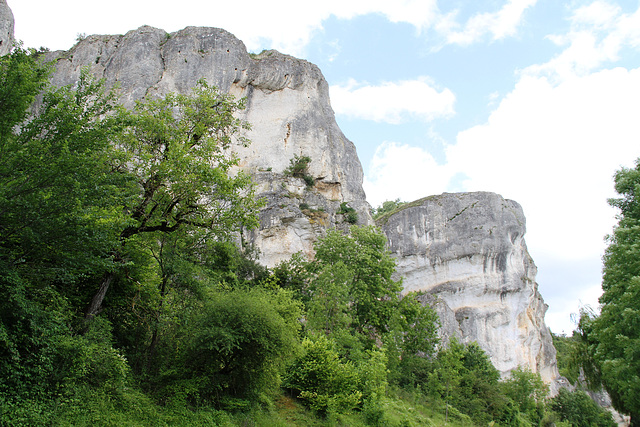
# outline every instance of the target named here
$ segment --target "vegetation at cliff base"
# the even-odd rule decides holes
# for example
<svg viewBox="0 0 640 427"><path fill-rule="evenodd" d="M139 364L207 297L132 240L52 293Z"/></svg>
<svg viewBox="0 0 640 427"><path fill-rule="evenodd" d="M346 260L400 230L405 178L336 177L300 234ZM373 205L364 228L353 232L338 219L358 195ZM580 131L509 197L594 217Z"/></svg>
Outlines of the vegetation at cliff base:
<svg viewBox="0 0 640 427"><path fill-rule="evenodd" d="M140 102L130 111L118 106L115 94L84 70L76 86L57 88L47 85L47 70L35 53L17 48L0 61L0 426L312 425L453 426L489 425L578 425L600 419L580 394L564 393L550 401L539 375L521 368L503 378L477 343L440 342L438 316L419 293L400 294L403 284L394 277L395 262L386 248L386 237L374 226L352 226L347 234L333 229L315 243L313 259L298 254L270 269L256 263L251 246L243 238L245 230L256 227L261 201L256 199L250 177L233 171L238 161L228 149L234 143L248 144L242 137L248 126L234 114L245 105L201 81L190 95L176 95ZM603 381L608 381L608 370L601 369ZM571 411L571 404L590 409Z"/></svg>
<svg viewBox="0 0 640 427"><path fill-rule="evenodd" d="M637 244L640 240L640 159L637 159L635 168L623 168L615 174L615 189L620 197L610 199L609 204L619 210L617 225L608 239L609 245L605 252L602 285L603 293L599 300L601 307L599 315L584 309L579 324L579 356L589 384L595 388L602 386L610 394L614 408L623 413L630 415L632 426L640 425L640 308L640 249Z"/></svg>

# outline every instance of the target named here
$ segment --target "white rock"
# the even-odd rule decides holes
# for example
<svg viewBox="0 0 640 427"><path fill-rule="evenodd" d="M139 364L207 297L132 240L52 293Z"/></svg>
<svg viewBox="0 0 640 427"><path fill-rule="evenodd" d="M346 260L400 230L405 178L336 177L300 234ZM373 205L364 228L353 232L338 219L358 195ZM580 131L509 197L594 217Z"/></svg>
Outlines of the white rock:
<svg viewBox="0 0 640 427"><path fill-rule="evenodd" d="M555 392L555 381L559 376L555 358L556 354L549 331L543 321L546 308L535 282L537 270L529 254L523 237L525 233L525 219L521 206L494 193L475 193L445 194L429 197L413 203L379 222L388 239L390 250L398 260L397 277L403 279L404 292L426 291L445 303L455 314L457 328L450 326L444 335L461 335L464 342L477 342L504 376L519 366L538 372L545 382L552 384L552 392Z"/></svg>

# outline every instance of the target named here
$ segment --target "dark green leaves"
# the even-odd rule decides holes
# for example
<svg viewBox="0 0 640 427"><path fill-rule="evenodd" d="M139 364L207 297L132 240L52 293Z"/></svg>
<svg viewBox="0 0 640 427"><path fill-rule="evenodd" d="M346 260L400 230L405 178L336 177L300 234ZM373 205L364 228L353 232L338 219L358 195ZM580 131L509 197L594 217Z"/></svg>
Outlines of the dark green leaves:
<svg viewBox="0 0 640 427"><path fill-rule="evenodd" d="M602 285L603 293L599 300L602 305L599 317L584 311L580 320L580 347L583 351L582 359L591 383L597 386L601 383L610 395L615 409L632 416L632 423L640 422L640 318L640 158L633 169L623 168L615 174L615 188L621 197L608 200L611 205L620 209L618 225L608 239L610 244L605 253Z"/></svg>

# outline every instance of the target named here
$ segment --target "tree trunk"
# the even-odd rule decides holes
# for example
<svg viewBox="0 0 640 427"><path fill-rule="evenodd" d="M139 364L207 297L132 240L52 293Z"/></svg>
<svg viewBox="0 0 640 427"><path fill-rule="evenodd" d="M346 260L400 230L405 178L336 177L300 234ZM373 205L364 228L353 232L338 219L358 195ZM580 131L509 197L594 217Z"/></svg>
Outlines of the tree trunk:
<svg viewBox="0 0 640 427"><path fill-rule="evenodd" d="M99 313L102 307L102 303L109 288L115 277L114 273L110 272L105 274L99 289L93 297L85 312L85 320L89 320Z"/></svg>
<svg viewBox="0 0 640 427"><path fill-rule="evenodd" d="M161 284L160 294L161 296L157 312L157 316L156 323L153 330L151 342L149 348L147 362L147 369L150 370L152 360L154 356L155 350L159 340L159 319L163 304L166 293L166 289L168 280L168 276L163 272L163 278Z"/></svg>

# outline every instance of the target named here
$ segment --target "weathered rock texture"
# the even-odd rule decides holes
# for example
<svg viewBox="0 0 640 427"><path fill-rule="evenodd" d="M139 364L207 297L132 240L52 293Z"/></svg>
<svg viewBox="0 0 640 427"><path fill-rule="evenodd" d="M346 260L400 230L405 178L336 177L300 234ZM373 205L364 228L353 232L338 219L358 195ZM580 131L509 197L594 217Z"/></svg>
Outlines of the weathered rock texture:
<svg viewBox="0 0 640 427"><path fill-rule="evenodd" d="M121 36L89 36L68 51L51 52L47 57L57 64L51 80L56 85L75 84L83 67L87 67L110 86L118 83L122 103L129 108L137 100L147 97L161 96L171 92L187 93L203 78L224 92L247 98L247 108L241 115L253 125L246 136L253 142L247 147L234 148L241 160L240 167L252 175L257 184L259 194L266 198L267 206L261 213L261 228L245 236L261 251L260 260L270 267L298 251L311 252L313 243L328 227L341 226L346 218L338 212L343 201L358 211L360 224L372 222L362 186L363 172L353 143L347 140L337 125L329 100L328 85L318 68L311 63L272 51L250 56L243 43L228 32L215 28L189 27L171 34L155 28L145 26ZM317 182L309 188L301 178L287 177L283 174L295 155L312 158L308 172Z"/></svg>
<svg viewBox="0 0 640 427"><path fill-rule="evenodd" d="M171 92L188 93L198 80L204 79L224 92L247 98L248 108L240 114L253 125L246 136L253 141L249 146L236 148L243 169L253 176L260 194L267 202L260 216L260 228L244 236L260 250L260 261L270 267L299 251L311 253L313 242L330 227L346 228L345 215L340 213L340 205L345 202L357 211L360 225L372 222L362 186L363 172L354 147L337 126L330 104L327 83L316 65L273 51L249 56L243 43L222 29L189 27L172 34L145 26L124 35L96 35L88 37L69 50L47 53L47 59L56 63L51 82L57 85L74 85L85 66L110 86L118 85L121 102L129 107L142 98L161 96ZM524 245L525 220L519 204L489 193L446 194L421 200L386 219L382 225L399 265L397 276L404 278L405 291L425 290L432 294L423 298L439 311L443 326L440 334L446 339L452 336L479 343L500 371L505 373L520 365L539 372L548 383L558 376L551 339L543 321L545 306L535 284L536 268ZM6 53L13 40L13 16L5 0L0 0L0 53ZM316 180L310 188L302 178L287 177L284 173L295 155L312 158L308 173Z"/></svg>
<svg viewBox="0 0 640 427"><path fill-rule="evenodd" d="M7 0L0 0L0 56L7 54L10 50L14 42L14 16L6 1Z"/></svg>
<svg viewBox="0 0 640 427"><path fill-rule="evenodd" d="M444 322L443 336L460 335L464 342L476 341L489 355L496 368L504 374L519 366L539 372L544 380L550 383L559 376L551 336L543 321L546 308L535 281L537 270L529 254L523 237L525 233L525 218L519 204L493 193L477 192L432 196L407 205L399 211L378 221L388 238L391 252L397 257L398 267L396 275L403 278L404 291L426 291L441 301L439 311L443 319L450 319L452 310L456 322Z"/></svg>

